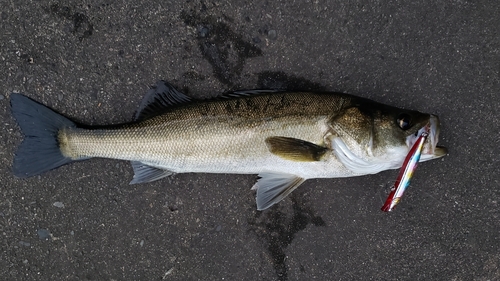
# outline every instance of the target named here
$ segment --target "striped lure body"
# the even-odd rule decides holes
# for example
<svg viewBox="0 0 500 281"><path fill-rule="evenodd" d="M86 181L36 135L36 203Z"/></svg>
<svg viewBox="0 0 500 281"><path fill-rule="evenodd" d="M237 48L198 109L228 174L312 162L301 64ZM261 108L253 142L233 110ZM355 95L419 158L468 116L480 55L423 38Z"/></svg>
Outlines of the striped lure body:
<svg viewBox="0 0 500 281"><path fill-rule="evenodd" d="M399 203L404 192L409 185L414 173L416 169L421 156L425 141L429 134L427 126L425 127L415 143L414 143L403 163L403 164L393 188L381 210L385 212L392 211L397 204Z"/></svg>

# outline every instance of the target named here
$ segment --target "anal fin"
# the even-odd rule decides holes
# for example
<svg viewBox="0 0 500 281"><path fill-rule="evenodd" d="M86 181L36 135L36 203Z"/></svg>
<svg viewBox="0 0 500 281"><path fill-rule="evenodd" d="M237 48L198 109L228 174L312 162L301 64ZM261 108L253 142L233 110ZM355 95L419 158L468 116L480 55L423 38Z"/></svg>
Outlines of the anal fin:
<svg viewBox="0 0 500 281"><path fill-rule="evenodd" d="M132 166L134 171L134 176L130 184L134 184L152 182L171 175L175 173L171 171L154 167L148 165L144 163L137 161L131 161Z"/></svg>
<svg viewBox="0 0 500 281"><path fill-rule="evenodd" d="M264 210L281 201L301 184L306 180L295 175L290 174L267 172L259 174L260 179L256 182L252 188L252 190L257 190L256 198L257 208L259 210Z"/></svg>

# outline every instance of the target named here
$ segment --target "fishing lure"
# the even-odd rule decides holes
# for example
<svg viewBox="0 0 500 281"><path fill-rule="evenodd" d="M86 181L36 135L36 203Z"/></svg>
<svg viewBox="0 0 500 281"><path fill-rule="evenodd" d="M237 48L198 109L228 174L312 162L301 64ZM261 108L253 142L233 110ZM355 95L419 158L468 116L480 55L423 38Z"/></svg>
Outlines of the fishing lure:
<svg viewBox="0 0 500 281"><path fill-rule="evenodd" d="M410 150L403 163L402 167L400 171L397 179L385 203L381 209L382 211L387 212L392 211L399 202L404 192L409 185L411 179L418 164L425 141L429 133L426 127L416 141Z"/></svg>

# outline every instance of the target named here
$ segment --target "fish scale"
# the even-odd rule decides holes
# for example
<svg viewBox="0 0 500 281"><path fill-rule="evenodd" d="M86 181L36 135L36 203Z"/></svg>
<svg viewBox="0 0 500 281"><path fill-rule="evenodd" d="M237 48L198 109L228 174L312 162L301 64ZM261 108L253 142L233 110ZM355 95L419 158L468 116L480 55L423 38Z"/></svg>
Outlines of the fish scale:
<svg viewBox="0 0 500 281"><path fill-rule="evenodd" d="M155 163L156 167L168 169L177 173L193 171L228 173L259 173L258 166L251 170L245 165L241 166L229 165L225 169L224 164L236 158L238 162L255 159L261 164L269 162L268 166L277 165L276 157L268 152L264 139L275 135L296 138L315 143L322 142L327 129L326 123L329 117L328 102L337 103L339 99L324 100L319 104L317 99L297 93L285 95L284 93L251 97L243 97L243 100L235 99L222 99L198 106L179 106L166 113L141 122L105 129L89 129L73 128L61 132L60 138L67 140L61 148L65 155L74 159L93 157L99 157ZM316 108L305 121L296 105L302 100L306 108L311 108L314 103ZM284 103L296 107L290 108L279 105Z"/></svg>

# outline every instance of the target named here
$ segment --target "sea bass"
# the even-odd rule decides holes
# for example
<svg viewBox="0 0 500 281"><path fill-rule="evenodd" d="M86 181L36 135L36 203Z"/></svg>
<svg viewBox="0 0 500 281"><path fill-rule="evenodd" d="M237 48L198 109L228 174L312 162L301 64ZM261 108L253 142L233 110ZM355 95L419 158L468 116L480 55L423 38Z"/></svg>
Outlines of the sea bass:
<svg viewBox="0 0 500 281"><path fill-rule="evenodd" d="M11 110L25 136L15 155L13 169L15 175L22 178L36 175L75 161L97 157L130 160L135 174L130 184L151 182L176 173L198 172L209 173L256 174L260 177L252 188L256 191L257 210L263 210L282 200L307 179L347 177L378 173L385 170L400 168L406 156L418 137L417 132L425 126L430 126L429 134L423 147L420 161L435 159L448 154L445 148L437 146L439 131L439 120L437 116L410 110L401 109L347 94L328 93L263 91L242 91L211 100L193 100L178 91L166 82L160 81L146 93L132 123L95 127L81 126L46 107L20 94L11 94Z"/></svg>

